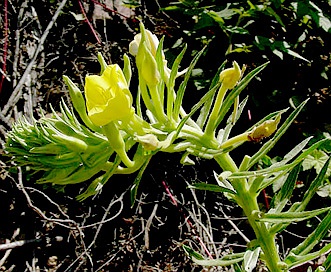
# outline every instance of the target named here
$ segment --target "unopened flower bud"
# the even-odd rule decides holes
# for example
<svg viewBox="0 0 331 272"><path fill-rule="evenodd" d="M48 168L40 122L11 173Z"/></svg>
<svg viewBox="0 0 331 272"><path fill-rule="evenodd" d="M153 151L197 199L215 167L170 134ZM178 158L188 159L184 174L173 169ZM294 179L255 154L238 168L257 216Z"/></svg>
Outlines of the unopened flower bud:
<svg viewBox="0 0 331 272"><path fill-rule="evenodd" d="M237 62L235 61L233 61L233 66L234 67L223 70L220 74L220 81L221 81L223 86L227 89L233 89L241 77L241 70Z"/></svg>
<svg viewBox="0 0 331 272"><path fill-rule="evenodd" d="M142 75L148 86L154 86L158 84L160 80L160 74L158 70L157 64L155 59L152 55L150 51L146 50L145 52L144 59L142 65Z"/></svg>
<svg viewBox="0 0 331 272"><path fill-rule="evenodd" d="M271 136L276 130L281 118L281 115L278 115L275 120L267 120L257 127L255 127L252 131L248 133L248 139L251 141L258 142L262 140L264 138Z"/></svg>

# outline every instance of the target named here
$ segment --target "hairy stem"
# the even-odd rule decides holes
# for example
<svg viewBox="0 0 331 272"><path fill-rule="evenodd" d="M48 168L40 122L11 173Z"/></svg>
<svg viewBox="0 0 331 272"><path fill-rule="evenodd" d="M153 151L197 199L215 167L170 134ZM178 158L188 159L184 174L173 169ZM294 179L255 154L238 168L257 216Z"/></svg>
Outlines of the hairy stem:
<svg viewBox="0 0 331 272"><path fill-rule="evenodd" d="M279 272L283 271L279 265L281 262L276 245L275 240L275 234L269 233L266 223L256 221L256 217L255 217L253 212L260 211L257 199L258 195L249 191L249 187L247 183L246 179L236 179L231 182L237 194L236 195L235 199L237 203L243 210L256 236L258 244L261 248L264 255L263 259L270 271L275 272ZM233 160L229 154L225 153L215 157L215 159L224 171L238 172L238 168Z"/></svg>

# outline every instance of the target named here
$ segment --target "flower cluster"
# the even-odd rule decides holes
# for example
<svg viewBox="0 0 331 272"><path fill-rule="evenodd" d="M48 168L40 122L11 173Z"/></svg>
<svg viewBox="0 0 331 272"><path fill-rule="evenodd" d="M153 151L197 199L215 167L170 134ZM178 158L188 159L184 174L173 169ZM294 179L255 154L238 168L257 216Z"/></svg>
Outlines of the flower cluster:
<svg viewBox="0 0 331 272"><path fill-rule="evenodd" d="M7 151L16 157L16 160L38 171L45 170L45 175L38 181L64 185L85 181L95 177L87 191L78 198L83 199L96 193L111 176L118 173L131 173L142 169L156 152L183 152L182 163L195 163L189 158L189 154L209 159L235 148L237 144L256 138L252 131L245 132L246 137L228 139L227 135L219 136L223 132L216 133L223 111L227 112L232 103L234 107L233 116L237 114L238 104L232 101L225 109L223 101L226 96L226 92L235 90L242 77L243 71L235 61L233 67L225 69L219 74L210 89L197 105L188 113L182 108L182 101L189 77L198 57L192 63L188 68L180 72L179 68L186 46L169 69L163 49L163 39L159 39L141 24L141 31L129 45L129 52L135 59L139 79L137 103L134 105L130 89L131 71L130 59L125 54L123 69L117 64L108 65L100 53L98 57L101 67L101 75L87 75L85 79L84 93L67 76L62 77L68 87L72 103L82 122L82 124L63 102L61 115L54 112L52 118L44 117L33 125L24 120L18 122L9 134L7 145ZM184 80L177 92L175 89L175 80L185 74ZM61 179L56 179L54 169L58 169L57 165L61 166ZM201 109L199 118L195 122L191 116ZM47 162L50 153L54 158L54 163ZM146 108L146 115L141 111ZM242 86L247 86L248 80ZM34 138L41 139L35 142Z"/></svg>

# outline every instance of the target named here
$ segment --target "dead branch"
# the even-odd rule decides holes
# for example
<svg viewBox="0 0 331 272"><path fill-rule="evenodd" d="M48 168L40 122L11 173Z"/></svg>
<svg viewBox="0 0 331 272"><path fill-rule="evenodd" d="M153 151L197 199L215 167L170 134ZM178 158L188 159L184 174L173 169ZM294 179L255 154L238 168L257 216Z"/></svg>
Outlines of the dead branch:
<svg viewBox="0 0 331 272"><path fill-rule="evenodd" d="M144 234L145 242L145 247L148 251L149 247L149 235L150 227L152 223L153 219L156 215L156 212L158 207L158 203L157 202L154 206L153 210L146 223L145 230L145 236Z"/></svg>
<svg viewBox="0 0 331 272"><path fill-rule="evenodd" d="M13 92L8 100L7 104L4 107L2 111L3 116L4 115L8 115L7 114L10 109L10 108L14 107L21 97L22 93L22 88L34 65L38 56L43 49L43 45L50 31L57 19L61 11L66 4L68 0L62 0L62 1L51 20L45 30L39 41L38 45L30 62L24 72L24 73L13 91Z"/></svg>

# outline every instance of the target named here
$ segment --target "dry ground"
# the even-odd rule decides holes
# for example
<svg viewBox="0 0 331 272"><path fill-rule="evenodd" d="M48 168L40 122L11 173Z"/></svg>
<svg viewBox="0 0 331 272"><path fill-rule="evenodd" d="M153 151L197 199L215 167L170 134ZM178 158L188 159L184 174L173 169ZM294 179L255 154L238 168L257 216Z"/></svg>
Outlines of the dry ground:
<svg viewBox="0 0 331 272"><path fill-rule="evenodd" d="M171 36L172 29L177 29L173 21L168 22L168 28L164 27L167 16L161 13L150 14L145 8L127 9L114 5L110 0L101 5L99 1L64 0L60 1L42 0L2 0L0 4L2 37L1 42L2 77L0 85L0 139L1 143L0 202L0 271L227 271L215 268L207 270L193 264L185 255L181 246L184 242L206 255L211 254L215 257L231 251L239 251L245 247L247 239L253 238L239 209L235 208L227 199L219 195L188 190L186 185L195 180L212 180L212 167L209 162L197 161L196 167L180 166L178 156L166 157L156 156L146 173L141 184L136 205L131 209L128 189L135 177L112 178L104 188L102 193L84 202L77 202L74 197L85 188L86 184L65 187L64 194L49 186L36 186L33 179L25 169L10 168L14 165L4 154L3 150L6 134L13 122L23 115L29 120L40 117L41 112L48 114L50 102L56 109L61 97L69 104L68 93L61 78L64 73L82 85L85 73L97 73L99 69L96 54L101 51L109 62L119 63L138 27L137 17L143 18L151 30ZM81 19L82 7L88 20Z"/></svg>

